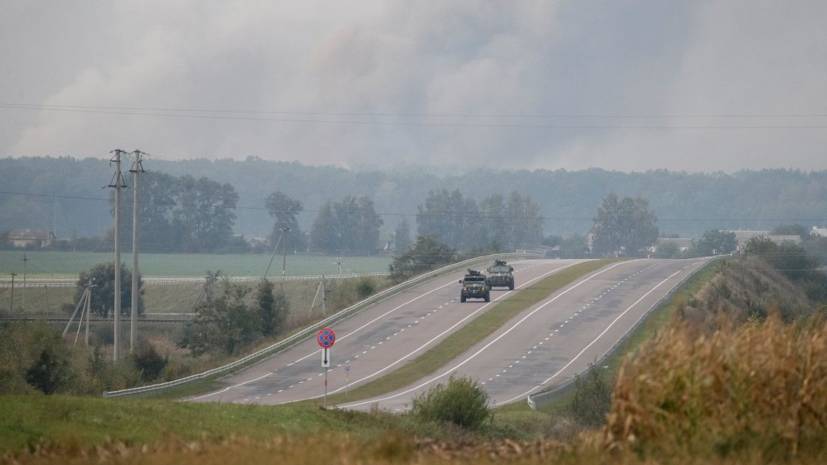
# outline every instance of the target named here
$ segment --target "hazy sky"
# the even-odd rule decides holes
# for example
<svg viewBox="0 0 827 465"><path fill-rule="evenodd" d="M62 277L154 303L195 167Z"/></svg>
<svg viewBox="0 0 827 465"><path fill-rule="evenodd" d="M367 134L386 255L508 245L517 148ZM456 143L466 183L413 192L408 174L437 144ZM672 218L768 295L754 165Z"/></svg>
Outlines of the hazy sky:
<svg viewBox="0 0 827 465"><path fill-rule="evenodd" d="M823 0L481 1L358 0L353 2L172 0L43 2L4 0L0 18L0 156L61 154L103 156L112 148L140 148L160 158L256 157L356 167L412 164L525 168L569 168L721 170L773 167L827 170L827 3Z"/></svg>

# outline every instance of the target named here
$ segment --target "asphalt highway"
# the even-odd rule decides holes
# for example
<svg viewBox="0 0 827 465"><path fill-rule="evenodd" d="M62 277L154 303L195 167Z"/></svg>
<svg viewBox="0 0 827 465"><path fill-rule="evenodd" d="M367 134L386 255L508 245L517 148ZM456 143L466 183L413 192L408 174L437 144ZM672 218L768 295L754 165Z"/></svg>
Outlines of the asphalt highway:
<svg viewBox="0 0 827 465"><path fill-rule="evenodd" d="M376 398L344 404L337 407L364 410L373 408L395 411L409 410L413 398L438 383L444 382L453 374L476 378L488 393L494 405L524 400L529 394L565 383L609 352L656 304L682 281L705 263L707 259L687 260L668 260L642 259L621 262L607 266L565 287L541 302L527 309L493 334L435 373L405 388Z"/></svg>
<svg viewBox="0 0 827 465"><path fill-rule="evenodd" d="M492 302L472 301L462 304L458 302L462 272L450 273L421 283L372 306L334 325L337 336L336 344L331 350L332 365L328 373L328 393L332 394L344 391L389 372L416 357L465 324L498 301L518 296L521 288L574 264L581 260L527 260L514 263L517 288L513 291L497 290L491 292ZM300 343L257 364L221 380L222 386L218 390L188 399L192 401L270 404L277 404L317 398L324 394L324 382L320 351L314 338Z"/></svg>

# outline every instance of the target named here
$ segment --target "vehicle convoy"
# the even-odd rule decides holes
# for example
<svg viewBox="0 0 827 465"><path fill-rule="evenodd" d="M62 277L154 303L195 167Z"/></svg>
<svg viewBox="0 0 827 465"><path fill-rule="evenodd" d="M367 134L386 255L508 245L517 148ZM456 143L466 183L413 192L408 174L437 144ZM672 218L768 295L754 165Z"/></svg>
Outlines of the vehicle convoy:
<svg viewBox="0 0 827 465"><path fill-rule="evenodd" d="M468 269L468 273L459 282L462 286L460 296L460 301L464 303L467 299L472 298L484 299L485 302L490 302L490 288L487 283L486 276L477 270Z"/></svg>
<svg viewBox="0 0 827 465"><path fill-rule="evenodd" d="M489 288L500 287L506 287L510 290L513 290L515 286L515 282L513 274L513 267L507 264L505 260L495 260L494 264L487 269L487 276L486 281Z"/></svg>

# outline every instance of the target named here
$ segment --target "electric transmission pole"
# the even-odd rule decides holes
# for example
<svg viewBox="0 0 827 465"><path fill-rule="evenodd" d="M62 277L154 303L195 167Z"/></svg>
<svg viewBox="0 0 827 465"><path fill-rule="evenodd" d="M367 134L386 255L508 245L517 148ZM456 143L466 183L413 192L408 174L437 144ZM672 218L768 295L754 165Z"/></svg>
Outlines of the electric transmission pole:
<svg viewBox="0 0 827 465"><path fill-rule="evenodd" d="M110 164L114 163L115 169L111 183L108 187L115 189L114 198L115 203L114 212L114 231L113 235L114 247L114 311L113 320L114 324L113 347L113 361L117 362L119 351L119 341L121 302L120 249L119 247L120 211L121 206L120 195L121 190L126 187L121 170L121 155L126 153L124 150L116 149L111 152L115 156L110 160Z"/></svg>
<svg viewBox="0 0 827 465"><path fill-rule="evenodd" d="M14 281L17 274L18 273L11 273L11 282L10 303L10 308L9 312L12 313L14 312Z"/></svg>
<svg viewBox="0 0 827 465"><path fill-rule="evenodd" d="M25 252L24 251L22 262L23 260L23 284L21 290L21 309L25 312L25 299L26 293L27 271L27 262L29 261Z"/></svg>
<svg viewBox="0 0 827 465"><path fill-rule="evenodd" d="M283 250L282 276L282 287L284 281L286 278L286 267L287 245L288 243L286 235L290 230L290 228L284 225L281 229L283 237L284 237Z"/></svg>
<svg viewBox="0 0 827 465"><path fill-rule="evenodd" d="M131 281L130 332L130 353L134 353L136 334L136 317L138 310L138 298L140 294L138 278L139 274L139 258L138 260L139 248L139 177L144 171L142 164L142 156L145 154L139 150L133 152L134 158L133 163L131 168L133 188L132 225L132 245L133 265Z"/></svg>

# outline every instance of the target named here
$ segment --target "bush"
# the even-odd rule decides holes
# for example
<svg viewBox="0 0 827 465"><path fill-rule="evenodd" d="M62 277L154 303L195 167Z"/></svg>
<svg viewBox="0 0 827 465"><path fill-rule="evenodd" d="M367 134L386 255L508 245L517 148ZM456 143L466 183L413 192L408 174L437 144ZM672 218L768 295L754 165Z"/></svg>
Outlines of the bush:
<svg viewBox="0 0 827 465"><path fill-rule="evenodd" d="M157 379L165 368L168 362L168 357L161 356L154 347L149 342L143 342L137 349L132 356L132 360L139 373L142 381L151 381Z"/></svg>
<svg viewBox="0 0 827 465"><path fill-rule="evenodd" d="M71 368L65 352L61 352L60 349L51 344L42 350L39 357L31 367L26 372L26 381L31 385L46 394L53 394L59 389L63 388L68 384L71 377Z"/></svg>
<svg viewBox="0 0 827 465"><path fill-rule="evenodd" d="M488 405L488 395L475 381L469 378L457 378L451 377L447 385L439 384L414 399L413 403L412 414L420 420L433 422L450 423L471 430L479 429L492 415Z"/></svg>
<svg viewBox="0 0 827 465"><path fill-rule="evenodd" d="M360 300L364 299L368 297L373 294L376 290L374 283L369 279L362 278L358 283L356 288L357 294Z"/></svg>
<svg viewBox="0 0 827 465"><path fill-rule="evenodd" d="M568 407L569 412L574 420L580 425L588 427L596 427L604 424L606 417L611 405L611 389L600 369L592 366L585 375L575 377L574 395Z"/></svg>

